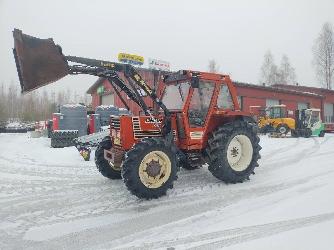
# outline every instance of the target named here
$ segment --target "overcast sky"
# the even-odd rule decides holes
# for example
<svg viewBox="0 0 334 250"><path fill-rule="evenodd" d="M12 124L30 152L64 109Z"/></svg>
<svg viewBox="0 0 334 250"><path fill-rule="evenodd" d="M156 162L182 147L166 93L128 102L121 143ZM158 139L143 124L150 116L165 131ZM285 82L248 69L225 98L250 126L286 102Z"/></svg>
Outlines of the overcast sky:
<svg viewBox="0 0 334 250"><path fill-rule="evenodd" d="M207 71L209 59L215 59L223 73L230 74L233 80L255 83L259 83L261 65L265 51L271 50L278 65L283 54L287 54L295 68L298 82L303 85L317 85L312 64L312 45L319 33L324 22L328 21L334 24L334 0L310 0L270 1L266 0L248 1L235 0L231 1L192 1L170 0L166 1L148 0L135 1L125 0L110 1L105 0L85 1L55 0L51 1L43 0L0 0L0 82L18 82L12 51L13 44L12 30L19 27L24 33L43 38L52 37L56 43L62 46L64 54L110 60L116 60L119 52L133 53L144 56L169 61L173 70L190 69ZM85 92L96 79L90 76L69 76L45 88L72 88L79 92Z"/></svg>

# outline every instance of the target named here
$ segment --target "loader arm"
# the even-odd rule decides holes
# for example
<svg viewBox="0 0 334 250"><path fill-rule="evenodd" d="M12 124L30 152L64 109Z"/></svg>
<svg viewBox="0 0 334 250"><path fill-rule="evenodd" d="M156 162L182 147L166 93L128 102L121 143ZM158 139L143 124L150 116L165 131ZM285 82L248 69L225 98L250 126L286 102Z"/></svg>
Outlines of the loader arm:
<svg viewBox="0 0 334 250"><path fill-rule="evenodd" d="M162 108L166 116L170 113L166 106L163 104L156 94L149 86L141 76L132 65L106 61L86 58L79 57L73 56L65 56L66 60L77 63L84 64L91 67L103 68L108 69L114 72L120 72L124 73L124 75L128 80L130 79L150 97L153 101L155 103L161 108ZM124 82L120 85L126 86ZM117 78L121 80L118 76L113 78ZM119 86L122 90L124 89L120 86ZM144 110L145 113L148 110ZM139 106L143 108L142 105Z"/></svg>
<svg viewBox="0 0 334 250"><path fill-rule="evenodd" d="M125 92L130 99L134 101L142 108L146 115L152 116L151 112L146 105L143 99L138 92L136 88L132 88L132 90L127 86L117 73L122 72L129 82L133 81L136 85L146 93L164 112L165 117L165 121L162 133L166 135L171 133L171 115L169 111L162 101L158 98L156 94L148 85L132 65L99 60L79 57L71 56L65 56L66 60L72 62L79 63L88 66L73 65L75 66L69 66L69 74L88 74L106 78L111 82L117 85L121 90Z"/></svg>
<svg viewBox="0 0 334 250"><path fill-rule="evenodd" d="M170 112L132 65L93 59L71 56L64 56L61 46L55 44L51 38L47 39L42 39L23 34L21 30L14 29L13 33L14 41L14 47L13 51L22 91L23 92L28 92L58 80L69 74L87 74L107 78L114 89L117 87L124 91L128 97L141 107L145 113L153 118L151 112L146 105L142 97L139 93L137 87L144 91L153 101L157 105L163 110L165 117L164 126L162 131L164 135L171 134L171 116ZM123 73L132 89L129 88L119 76L118 73ZM81 65L69 65L69 62L78 63Z"/></svg>

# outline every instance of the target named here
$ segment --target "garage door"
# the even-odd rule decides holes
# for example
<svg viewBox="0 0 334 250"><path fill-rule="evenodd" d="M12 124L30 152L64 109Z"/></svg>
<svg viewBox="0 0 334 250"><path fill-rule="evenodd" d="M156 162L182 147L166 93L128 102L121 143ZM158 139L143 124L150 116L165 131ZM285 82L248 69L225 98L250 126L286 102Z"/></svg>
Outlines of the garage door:
<svg viewBox="0 0 334 250"><path fill-rule="evenodd" d="M114 96L113 94L109 94L107 95L103 95L101 100L101 104L104 105L114 105Z"/></svg>
<svg viewBox="0 0 334 250"><path fill-rule="evenodd" d="M307 103L302 102L298 102L297 107L298 110L301 110L309 108L309 104Z"/></svg>
<svg viewBox="0 0 334 250"><path fill-rule="evenodd" d="M334 104L330 103L325 103L324 106L324 116L325 122L334 122Z"/></svg>
<svg viewBox="0 0 334 250"><path fill-rule="evenodd" d="M281 104L279 102L279 100L275 99L266 99L266 106L268 107L277 105Z"/></svg>

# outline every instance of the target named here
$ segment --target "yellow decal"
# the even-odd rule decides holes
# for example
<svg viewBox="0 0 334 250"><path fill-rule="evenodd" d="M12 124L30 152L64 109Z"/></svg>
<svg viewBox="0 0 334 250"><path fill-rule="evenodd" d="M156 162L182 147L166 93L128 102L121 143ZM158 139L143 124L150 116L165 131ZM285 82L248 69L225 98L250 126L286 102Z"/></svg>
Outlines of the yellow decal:
<svg viewBox="0 0 334 250"><path fill-rule="evenodd" d="M134 64L142 65L144 62L144 57L138 55L123 53L119 53L118 56L118 60L121 62L129 63Z"/></svg>
<svg viewBox="0 0 334 250"><path fill-rule="evenodd" d="M114 68L115 66L115 64L113 63L107 63L101 62L101 66L103 67Z"/></svg>
<svg viewBox="0 0 334 250"><path fill-rule="evenodd" d="M147 93L152 94L152 91L149 86L147 86L146 82L142 79L140 75L136 74L133 76L137 82Z"/></svg>
<svg viewBox="0 0 334 250"><path fill-rule="evenodd" d="M116 137L114 139L114 144L118 145L122 145L121 144L120 138Z"/></svg>

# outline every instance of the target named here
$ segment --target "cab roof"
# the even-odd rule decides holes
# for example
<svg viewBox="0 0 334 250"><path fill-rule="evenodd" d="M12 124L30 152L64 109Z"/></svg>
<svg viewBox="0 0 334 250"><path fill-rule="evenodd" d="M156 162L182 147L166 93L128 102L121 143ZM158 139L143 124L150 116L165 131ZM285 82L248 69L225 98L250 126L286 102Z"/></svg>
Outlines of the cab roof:
<svg viewBox="0 0 334 250"><path fill-rule="evenodd" d="M177 81L184 80L194 77L198 77L203 79L214 80L222 80L226 78L229 78L229 75L220 74L214 73L197 71L187 70L179 70L181 71L174 72L170 74L165 75L164 77L164 81L165 83Z"/></svg>

